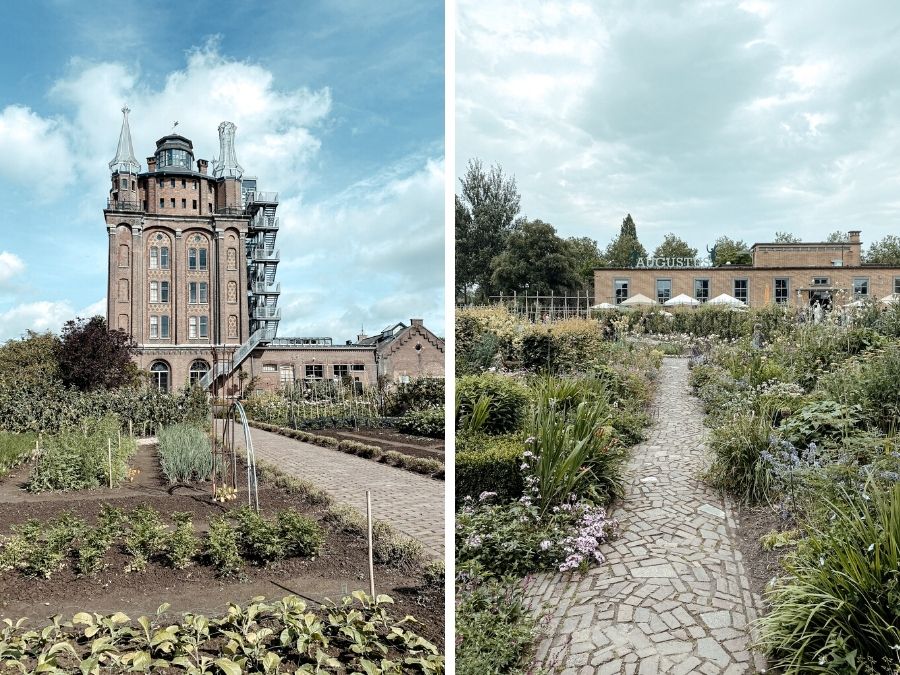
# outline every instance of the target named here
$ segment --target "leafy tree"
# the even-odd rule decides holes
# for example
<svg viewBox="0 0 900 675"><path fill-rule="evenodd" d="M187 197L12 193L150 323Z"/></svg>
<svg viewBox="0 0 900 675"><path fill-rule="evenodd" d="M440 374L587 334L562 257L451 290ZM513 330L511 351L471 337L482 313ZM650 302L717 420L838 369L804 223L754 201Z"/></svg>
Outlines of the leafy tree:
<svg viewBox="0 0 900 675"><path fill-rule="evenodd" d="M508 238L506 249L493 260L492 285L505 293L520 291L528 284L528 293L548 294L552 292L562 294L573 291L580 286L580 280L571 248L566 241L558 237L553 226L540 220L522 222Z"/></svg>
<svg viewBox="0 0 900 675"><path fill-rule="evenodd" d="M747 265L752 263L752 256L746 243L742 240L733 240L725 236L721 236L716 241L710 252L711 261L714 266L722 266L727 264L738 265Z"/></svg>
<svg viewBox="0 0 900 675"><path fill-rule="evenodd" d="M63 327L59 352L59 370L63 383L85 391L105 388L111 389L135 383L138 378L138 370L132 359L136 346L130 335L121 330L108 330L106 319L100 315L89 319L76 318L67 322Z"/></svg>
<svg viewBox="0 0 900 675"><path fill-rule="evenodd" d="M59 374L58 353L60 342L58 337L50 332L40 333L29 330L20 340L13 339L0 346L0 378L20 382L37 382L57 379Z"/></svg>
<svg viewBox="0 0 900 675"><path fill-rule="evenodd" d="M605 265L609 267L626 267L633 266L639 258L647 257L646 249L642 246L637 237L636 226L630 214L627 214L621 225L620 233L607 247L603 257Z"/></svg>
<svg viewBox="0 0 900 675"><path fill-rule="evenodd" d="M651 257L660 257L664 258L675 257L681 257L696 258L698 253L697 249L691 247L683 240L673 233L668 233L665 237L662 243L658 244Z"/></svg>
<svg viewBox="0 0 900 675"><path fill-rule="evenodd" d="M465 175L460 179L462 194L457 196L456 211L456 284L467 301L470 289L476 289L482 299L487 299L492 293L492 260L503 252L520 207L520 198L514 177L506 177L499 165L492 166L487 173L478 159L471 159L468 164Z"/></svg>
<svg viewBox="0 0 900 675"><path fill-rule="evenodd" d="M825 240L828 243L845 243L849 241L848 233L844 231L835 231L830 233Z"/></svg>
<svg viewBox="0 0 900 675"><path fill-rule="evenodd" d="M787 232L777 231L775 235L774 243L801 243L801 238L797 236Z"/></svg>
<svg viewBox="0 0 900 675"><path fill-rule="evenodd" d="M880 264L900 266L900 237L893 235L887 235L882 239L876 241L869 245L863 258L865 263L870 264Z"/></svg>
<svg viewBox="0 0 900 675"><path fill-rule="evenodd" d="M590 289L592 286L594 269L603 266L603 256L598 246L597 241L588 237L570 237L566 241L571 252L571 256L577 272L586 288Z"/></svg>

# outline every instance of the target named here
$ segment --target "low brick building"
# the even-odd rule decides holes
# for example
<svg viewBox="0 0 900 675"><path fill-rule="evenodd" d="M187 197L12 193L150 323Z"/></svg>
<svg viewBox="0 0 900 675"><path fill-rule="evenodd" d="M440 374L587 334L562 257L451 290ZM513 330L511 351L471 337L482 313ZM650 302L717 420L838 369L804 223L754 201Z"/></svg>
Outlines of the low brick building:
<svg viewBox="0 0 900 675"><path fill-rule="evenodd" d="M260 389L273 389L303 381L349 378L368 387L381 377L397 382L422 376L443 377L444 342L424 327L420 319L412 319L409 326L399 323L374 338L334 345L331 338L276 338L282 311L277 305L281 288L275 277L281 255L275 246L279 226L277 193L258 191L256 179L244 176L234 150L235 125L224 121L219 127L219 159L210 167L208 160L195 159L192 141L173 133L159 139L143 173L133 154L127 111L125 107L116 156L110 163L111 187L104 215L109 236L107 314L109 326L129 332L138 344L137 363L160 389L170 389L196 383L208 388L215 382L234 394L252 379Z"/></svg>
<svg viewBox="0 0 900 675"><path fill-rule="evenodd" d="M627 268L601 268L594 271L595 304L606 302L616 304L638 293L661 302L683 293L704 302L724 293L742 300L750 306L760 306L773 303L801 306L808 306L819 303L825 306L870 298L878 299L893 293L900 293L900 267L862 263L860 231L850 231L846 242L788 243L758 243L751 246L752 264L712 266L707 262L691 258L646 258Z"/></svg>

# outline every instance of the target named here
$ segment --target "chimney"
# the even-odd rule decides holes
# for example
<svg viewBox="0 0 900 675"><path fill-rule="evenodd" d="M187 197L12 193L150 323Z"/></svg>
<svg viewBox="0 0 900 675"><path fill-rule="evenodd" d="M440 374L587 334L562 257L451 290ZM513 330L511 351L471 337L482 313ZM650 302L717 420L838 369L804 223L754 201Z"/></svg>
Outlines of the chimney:
<svg viewBox="0 0 900 675"><path fill-rule="evenodd" d="M199 173L203 175L207 175L208 171L208 161L203 159L198 159L197 164Z"/></svg>
<svg viewBox="0 0 900 675"><path fill-rule="evenodd" d="M147 162L148 172L152 173L155 172L156 166L156 156L151 156L147 158Z"/></svg>
<svg viewBox="0 0 900 675"><path fill-rule="evenodd" d="M410 322L411 327L419 326L423 326L423 321L421 318L417 319L416 318L412 318L411 317Z"/></svg>
<svg viewBox="0 0 900 675"><path fill-rule="evenodd" d="M861 263L861 241L860 237L861 231L857 230L848 231L849 246L848 265L851 266L859 266Z"/></svg>

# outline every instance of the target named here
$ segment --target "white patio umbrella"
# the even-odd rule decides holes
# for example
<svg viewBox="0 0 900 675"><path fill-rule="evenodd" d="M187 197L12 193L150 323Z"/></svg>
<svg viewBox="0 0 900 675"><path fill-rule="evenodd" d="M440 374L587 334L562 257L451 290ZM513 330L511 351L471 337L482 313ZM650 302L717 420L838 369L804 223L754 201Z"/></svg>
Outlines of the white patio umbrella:
<svg viewBox="0 0 900 675"><path fill-rule="evenodd" d="M715 305L725 305L733 307L745 307L746 305L744 302L726 293L723 293L708 301L708 304Z"/></svg>
<svg viewBox="0 0 900 675"><path fill-rule="evenodd" d="M591 309L597 309L602 310L615 309L618 307L612 303L604 302L592 306Z"/></svg>
<svg viewBox="0 0 900 675"><path fill-rule="evenodd" d="M900 303L900 293L893 293L881 298L880 302L887 305L892 305Z"/></svg>
<svg viewBox="0 0 900 675"><path fill-rule="evenodd" d="M639 293L632 296L620 303L620 306L628 307L641 306L648 306L657 305L656 301L642 294Z"/></svg>
<svg viewBox="0 0 900 675"><path fill-rule="evenodd" d="M846 304L845 303L844 307L857 308L862 307L866 304L864 300L860 299Z"/></svg>
<svg viewBox="0 0 900 675"><path fill-rule="evenodd" d="M684 294L680 294L664 302L663 305L671 307L676 306L697 306L701 303L696 299Z"/></svg>

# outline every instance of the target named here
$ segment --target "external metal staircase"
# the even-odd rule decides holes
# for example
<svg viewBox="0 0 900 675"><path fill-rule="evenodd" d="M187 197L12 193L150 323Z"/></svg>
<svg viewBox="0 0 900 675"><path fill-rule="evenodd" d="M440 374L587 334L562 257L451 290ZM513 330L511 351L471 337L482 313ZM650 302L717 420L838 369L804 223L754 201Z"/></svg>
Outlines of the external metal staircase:
<svg viewBox="0 0 900 675"><path fill-rule="evenodd" d="M255 331L246 342L233 353L229 359L218 363L199 380L199 386L204 389L208 389L216 379L230 375L258 346L272 341L275 337L275 330L262 328Z"/></svg>

